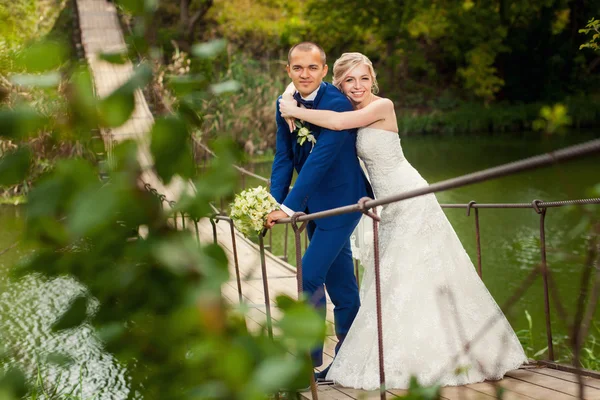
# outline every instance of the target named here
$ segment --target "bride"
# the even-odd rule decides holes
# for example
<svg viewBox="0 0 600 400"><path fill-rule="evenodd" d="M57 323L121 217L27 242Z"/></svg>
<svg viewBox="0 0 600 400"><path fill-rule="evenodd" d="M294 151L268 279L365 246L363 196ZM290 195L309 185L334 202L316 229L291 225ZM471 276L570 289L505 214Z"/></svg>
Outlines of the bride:
<svg viewBox="0 0 600 400"><path fill-rule="evenodd" d="M489 380L500 380L507 371L519 368L527 359L516 335L500 309L476 273L472 263L433 194L430 194L383 206L380 227L380 262L385 376L387 388L407 389L412 375L422 384L461 385ZM352 101L355 111L341 113L300 108L287 90L279 103L282 116L301 120L333 130L359 128L356 145L358 155L365 164L376 197L380 198L429 185L404 157L400 143L394 106L391 100L377 96L376 74L369 59L360 53L345 53L334 63L332 83ZM379 389L378 344L374 279L374 255L371 250L360 256L366 269L360 291L362 305L346 338L327 373L327 379L347 387L369 390Z"/></svg>

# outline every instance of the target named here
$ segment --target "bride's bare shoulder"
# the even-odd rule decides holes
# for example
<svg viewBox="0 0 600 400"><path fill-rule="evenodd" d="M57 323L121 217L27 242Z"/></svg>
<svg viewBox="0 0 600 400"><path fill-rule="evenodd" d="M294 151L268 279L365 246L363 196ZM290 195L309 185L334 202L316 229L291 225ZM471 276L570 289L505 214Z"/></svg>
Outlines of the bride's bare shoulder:
<svg viewBox="0 0 600 400"><path fill-rule="evenodd" d="M378 97L371 104L373 113L380 117L379 119L371 124L370 127L387 131L397 132L398 130L394 103L390 99L386 98Z"/></svg>
<svg viewBox="0 0 600 400"><path fill-rule="evenodd" d="M386 109L390 108L394 109L394 104L391 99L381 97L377 97L377 98L373 100L371 104L379 108L386 108Z"/></svg>

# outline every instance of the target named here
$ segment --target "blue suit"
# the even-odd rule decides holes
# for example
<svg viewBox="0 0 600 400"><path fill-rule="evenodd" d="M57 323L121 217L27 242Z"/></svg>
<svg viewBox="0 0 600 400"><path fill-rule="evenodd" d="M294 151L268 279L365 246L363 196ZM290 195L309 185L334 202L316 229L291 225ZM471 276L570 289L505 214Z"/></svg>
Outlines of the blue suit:
<svg viewBox="0 0 600 400"><path fill-rule="evenodd" d="M278 202L297 212L313 213L342 206L355 204L364 196L373 196L371 188L359 164L356 152L356 130L334 131L305 123L317 140L311 153L312 144L307 141L301 147L297 142L296 133L291 133L281 114L277 103L276 121L277 127L276 152L271 175L271 193ZM310 221L307 227L310 243L303 257L303 289L310 301L325 315L326 299L324 289L325 285L334 306L334 313L336 334L339 340L337 350L343 341L358 311L360 304L358 288L354 274L349 238L362 215L358 212ZM353 110L352 105L342 93L329 83L321 83L313 108L341 112ZM314 366L322 365L322 346L311 354ZM294 169L299 173L291 192L289 189Z"/></svg>

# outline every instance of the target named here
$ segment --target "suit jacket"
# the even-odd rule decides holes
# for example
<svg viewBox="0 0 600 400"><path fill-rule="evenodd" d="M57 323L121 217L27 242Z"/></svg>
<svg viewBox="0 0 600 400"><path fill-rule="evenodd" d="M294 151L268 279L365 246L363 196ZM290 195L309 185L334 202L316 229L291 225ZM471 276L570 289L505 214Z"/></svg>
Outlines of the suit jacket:
<svg viewBox="0 0 600 400"><path fill-rule="evenodd" d="M335 131L305 123L317 140L311 153L312 144L307 141L301 147L297 142L297 134L289 131L288 125L280 113L277 101L276 121L277 125L276 152L271 175L271 193L277 201L295 211L313 213L347 205L356 204L359 199L365 196L373 197L372 190L359 164L356 152L356 129ZM353 110L351 103L340 91L331 84L322 82L314 102L314 108L341 112ZM356 221L360 213L353 213L314 220L321 229L333 229ZM291 192L289 189L294 169L299 173Z"/></svg>

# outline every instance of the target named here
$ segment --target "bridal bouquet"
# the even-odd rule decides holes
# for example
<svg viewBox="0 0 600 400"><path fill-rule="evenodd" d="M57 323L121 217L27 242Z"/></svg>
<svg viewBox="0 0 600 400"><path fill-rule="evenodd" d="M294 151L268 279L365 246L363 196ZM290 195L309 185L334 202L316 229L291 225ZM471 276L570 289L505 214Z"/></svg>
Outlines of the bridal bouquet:
<svg viewBox="0 0 600 400"><path fill-rule="evenodd" d="M266 218L269 213L279 208L278 204L270 193L262 186L245 190L235 196L234 202L231 205L231 209L230 216L236 228L246 237L251 237L259 235L263 229Z"/></svg>

